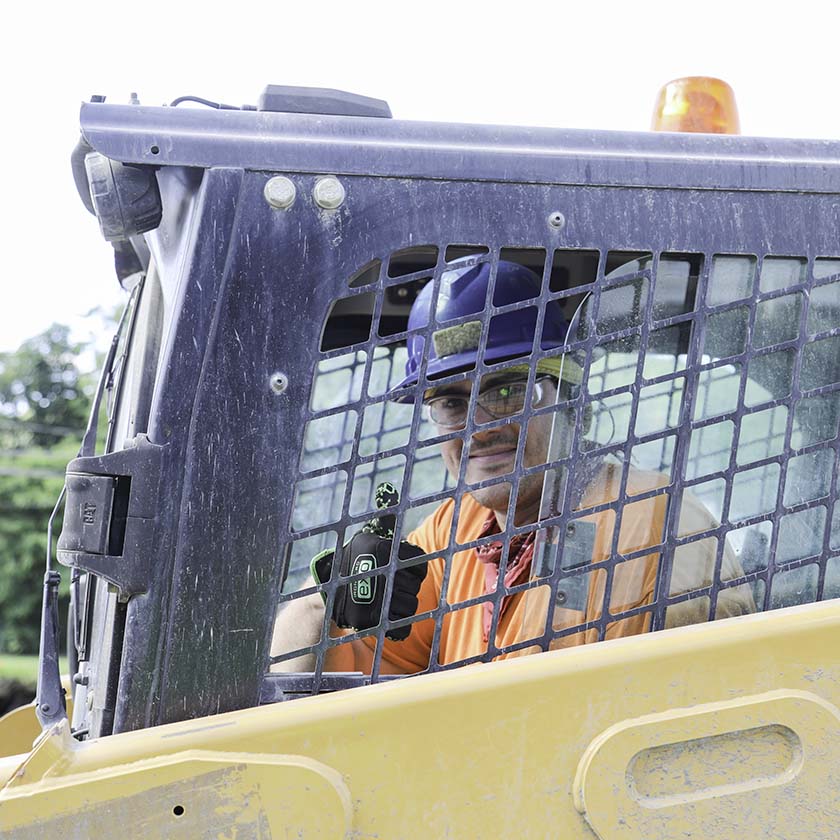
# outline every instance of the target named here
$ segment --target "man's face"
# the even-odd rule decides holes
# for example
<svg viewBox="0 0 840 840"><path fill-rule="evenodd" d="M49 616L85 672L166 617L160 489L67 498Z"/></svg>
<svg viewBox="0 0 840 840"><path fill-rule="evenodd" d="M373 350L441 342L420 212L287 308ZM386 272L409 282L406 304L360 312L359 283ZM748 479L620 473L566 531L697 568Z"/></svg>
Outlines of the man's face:
<svg viewBox="0 0 840 840"><path fill-rule="evenodd" d="M464 453L464 442L457 438L441 443L441 453L448 472L457 482L462 454L467 456L465 480L469 484L512 473L521 429L520 423L512 419L510 423L474 432L470 439L468 451ZM523 467L529 467L546 463L552 426L559 414L547 413L530 419L527 429L523 455ZM535 474L521 478L518 488L515 525L536 521L542 492L543 474ZM482 505L501 515L503 521L507 514L511 486L507 481L469 492ZM525 384L526 380L521 374L501 374L488 375L482 379L474 417L475 425L486 424L495 418L481 406L482 396L501 385L512 383ZM427 397L451 396L454 400L469 400L472 382L464 381L427 393ZM553 404L558 396L553 378L542 378L534 387L542 393L538 406ZM438 426L441 433L452 431L452 427Z"/></svg>

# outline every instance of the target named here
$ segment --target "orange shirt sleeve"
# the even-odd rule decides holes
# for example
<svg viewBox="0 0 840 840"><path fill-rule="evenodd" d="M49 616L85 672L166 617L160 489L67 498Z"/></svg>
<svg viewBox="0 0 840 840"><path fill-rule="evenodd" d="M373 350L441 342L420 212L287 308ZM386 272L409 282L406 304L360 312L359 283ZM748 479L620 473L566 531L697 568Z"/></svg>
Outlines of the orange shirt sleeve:
<svg viewBox="0 0 840 840"><path fill-rule="evenodd" d="M435 618L428 618L413 623L408 638L402 641L385 640L382 654L383 672L416 673L428 669L435 627ZM448 542L453 503L448 501L442 504L414 531L406 539L429 553L443 550ZM417 615L438 608L443 574L443 559L431 559L428 565L428 572L419 590ZM370 636L362 639L367 655L356 657L357 670L370 671L376 639Z"/></svg>

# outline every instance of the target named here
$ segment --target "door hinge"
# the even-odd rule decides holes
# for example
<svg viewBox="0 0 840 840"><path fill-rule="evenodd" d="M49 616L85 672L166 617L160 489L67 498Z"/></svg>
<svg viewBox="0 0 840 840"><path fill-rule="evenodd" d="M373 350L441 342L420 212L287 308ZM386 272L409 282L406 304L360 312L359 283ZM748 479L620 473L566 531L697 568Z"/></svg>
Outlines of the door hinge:
<svg viewBox="0 0 840 840"><path fill-rule="evenodd" d="M138 435L125 449L100 456L82 457L70 461L66 473L67 494L62 532L58 542L58 559L61 564L92 573L116 585L121 600L148 590L151 564L151 545L158 504L163 447L151 443L145 435Z"/></svg>

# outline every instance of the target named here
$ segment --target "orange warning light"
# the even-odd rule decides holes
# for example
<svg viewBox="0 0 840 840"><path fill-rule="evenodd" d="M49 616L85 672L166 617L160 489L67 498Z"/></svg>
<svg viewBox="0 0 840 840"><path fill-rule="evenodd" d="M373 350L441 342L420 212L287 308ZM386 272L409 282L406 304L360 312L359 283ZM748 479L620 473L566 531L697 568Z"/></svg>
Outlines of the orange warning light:
<svg viewBox="0 0 840 840"><path fill-rule="evenodd" d="M659 92L653 114L651 128L655 131L740 134L740 125L734 91L726 82L716 78L696 76L676 79L663 86Z"/></svg>

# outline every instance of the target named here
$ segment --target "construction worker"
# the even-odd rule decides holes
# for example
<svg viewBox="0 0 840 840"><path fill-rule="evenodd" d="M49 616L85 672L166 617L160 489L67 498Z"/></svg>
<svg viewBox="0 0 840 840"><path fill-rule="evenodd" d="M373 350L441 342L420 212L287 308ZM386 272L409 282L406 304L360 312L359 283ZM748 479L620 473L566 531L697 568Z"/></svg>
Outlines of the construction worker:
<svg viewBox="0 0 840 840"><path fill-rule="evenodd" d="M492 637L493 651L516 644L516 650L496 654L500 658L535 650L520 643L543 636L549 607L547 586L468 604L497 590L500 576L508 588L531 579L536 529L512 537L506 555L502 539L454 553L448 573L443 557L412 563L413 559L448 549L457 499L448 499L396 548L399 559L387 616L392 622L438 609L442 626L436 642L434 616L389 629L381 660L382 673L411 673L427 669L434 645L440 665L486 655ZM586 583L575 604L561 589L551 608L552 649L648 631L651 611L642 609L654 599L660 553L638 554L664 541L668 494L643 495L669 483L665 475L627 467L622 489L622 463L582 458L570 491L573 510L599 509L578 519L593 534L584 562L598 563L618 554L635 556L615 565L606 606L607 571L602 568L576 579ZM511 510L515 528L538 522L546 471L522 473L511 505L511 483L523 424L514 419L524 411L537 319L536 306L521 306L491 318L482 359L486 365L500 365L480 379L473 420L477 428L467 441L454 435L439 444L446 468L457 484L464 457L465 485L482 485L460 495L455 533L456 547L505 531ZM462 319L485 311L492 267L486 262L455 266L441 277L435 316L438 324L460 318L457 324L435 330L426 357L427 381L476 368L482 323ZM290 602L277 619L272 650L274 656L317 643L324 622L324 598L316 595ZM531 393L534 409L569 401L581 385L583 370L572 354L560 353L538 359ZM331 617L336 627L362 629L379 625L385 577L373 576L371 588L351 583L337 591ZM342 577L387 564L392 552L393 523L377 521L364 528L337 553ZM473 381L469 378L426 389L422 398L431 421L442 435L465 428ZM570 439L575 410L564 407L529 418L520 461L524 470L546 464L551 437ZM671 573L671 595L698 589L714 581L716 540L704 539L678 548ZM532 271L515 263L499 261L491 301L497 309L533 298L540 294L540 280ZM367 637L329 648L326 660L328 670L370 671L376 639ZM547 302L538 347L543 351L563 348L569 329L558 302ZM699 533L717 526L707 509L689 494L682 495L678 535ZM709 620L709 598L694 598L667 607L666 628ZM716 619L755 611L749 587L743 585L720 591L714 613ZM424 338L414 332L409 339L405 378L394 391L394 401L411 401L403 390L417 383L424 352ZM433 290L431 282L419 294L409 315L409 331L421 329L431 321ZM335 551L325 551L312 562L314 581L325 582L334 573ZM743 574L728 545L723 552L720 579L731 580ZM310 670L311 662L300 659L278 663L276 670ZM574 632L576 625L600 621L603 627ZM617 508L603 505L626 497L618 525ZM604 621L605 605L609 617L623 612L631 615Z"/></svg>

